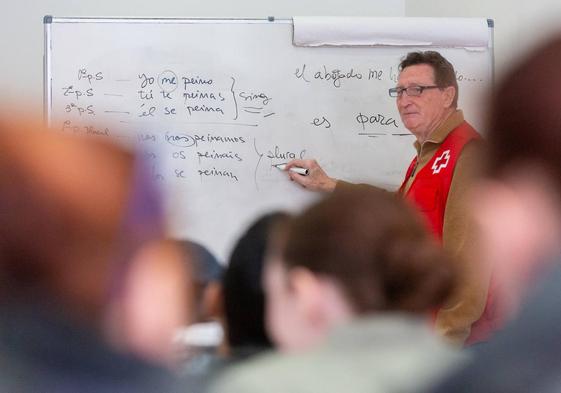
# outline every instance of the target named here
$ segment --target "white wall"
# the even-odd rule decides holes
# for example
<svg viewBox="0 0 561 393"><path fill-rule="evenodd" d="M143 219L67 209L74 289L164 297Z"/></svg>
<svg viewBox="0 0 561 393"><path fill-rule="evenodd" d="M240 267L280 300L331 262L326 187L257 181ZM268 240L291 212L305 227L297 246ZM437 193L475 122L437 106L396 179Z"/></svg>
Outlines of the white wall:
<svg viewBox="0 0 561 393"><path fill-rule="evenodd" d="M270 0L205 0L102 0L88 1L66 0L2 0L3 17L0 26L0 52L2 56L0 63L0 98L3 107L14 101L25 103L26 110L33 110L42 107L43 63L43 15L64 16L87 16L198 17L243 17L264 18L268 16L283 17L320 15L335 16L405 16L404 0Z"/></svg>
<svg viewBox="0 0 561 393"><path fill-rule="evenodd" d="M0 25L0 52L2 56L0 63L0 103L5 104L14 100L24 101L27 109L40 108L42 103L43 16L47 14L58 16L147 16L180 17L265 17L269 15L288 17L299 15L387 16L485 17L495 19L495 47L496 69L498 75L511 63L537 42L558 29L561 12L561 0L470 0L459 1L443 0L238 0L208 1L188 0L99 0L90 2L71 0L5 0L10 6L3 5L3 19Z"/></svg>
<svg viewBox="0 0 561 393"><path fill-rule="evenodd" d="M531 48L556 32L561 33L561 0L467 0L461 1L439 0L406 0L406 16L416 17L420 16L441 17L484 17L494 19L495 23L494 35L495 51L495 69L497 78L514 62L526 53Z"/></svg>

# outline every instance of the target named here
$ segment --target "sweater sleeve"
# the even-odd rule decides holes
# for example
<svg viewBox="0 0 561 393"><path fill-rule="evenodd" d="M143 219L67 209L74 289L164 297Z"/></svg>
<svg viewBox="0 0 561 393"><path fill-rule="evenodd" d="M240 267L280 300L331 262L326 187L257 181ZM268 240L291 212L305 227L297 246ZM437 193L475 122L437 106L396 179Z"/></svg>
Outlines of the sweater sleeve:
<svg viewBox="0 0 561 393"><path fill-rule="evenodd" d="M472 324L480 318L485 308L490 277L490 269L482 265L473 257L476 245L477 232L473 218L470 214L469 201L470 187L473 183L479 171L478 166L480 155L480 142L472 142L465 147L457 162L450 188L444 217L443 238L443 247L450 254L452 263L458 264L459 280L454 293L443 307L439 310L436 320L436 329L438 333L453 344L462 345L470 334Z"/></svg>
<svg viewBox="0 0 561 393"><path fill-rule="evenodd" d="M359 190L376 189L386 191L385 189L378 187L374 185L362 183L352 183L341 180L337 180L336 186L335 187L334 192L339 192L352 189ZM387 191L390 192L392 191Z"/></svg>

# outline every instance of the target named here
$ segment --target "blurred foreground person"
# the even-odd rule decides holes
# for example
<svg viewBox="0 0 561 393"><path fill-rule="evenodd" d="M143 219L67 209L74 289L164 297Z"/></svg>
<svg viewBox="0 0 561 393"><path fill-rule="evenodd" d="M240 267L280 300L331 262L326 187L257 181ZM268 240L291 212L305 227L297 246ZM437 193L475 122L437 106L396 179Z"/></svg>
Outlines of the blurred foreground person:
<svg viewBox="0 0 561 393"><path fill-rule="evenodd" d="M488 159L489 180L480 185L473 202L482 231L481 258L494 266L505 319L517 317L504 331L488 344L479 349L471 365L436 390L442 392L561 392L561 246L561 72L561 36L536 50L506 75L496 90L492 105Z"/></svg>
<svg viewBox="0 0 561 393"><path fill-rule="evenodd" d="M456 274L419 218L405 202L386 192L373 188L351 189L334 192L277 230L271 247L265 272L268 327L273 340L285 353L258 358L227 373L214 389L219 392L388 392L414 392L428 385L461 360L461 355L432 334L428 314L446 299L455 284Z"/></svg>
<svg viewBox="0 0 561 393"><path fill-rule="evenodd" d="M186 264L192 266L194 287L194 311L191 325L181 328L177 333L175 337L178 347L178 374L193 378L205 378L209 369L218 357L218 353L223 341L224 333L220 322L221 314L221 285L224 268L213 254L203 245L191 240L175 240L181 246Z"/></svg>
<svg viewBox="0 0 561 393"><path fill-rule="evenodd" d="M186 322L188 288L179 252L172 243L163 242L163 225L158 196L146 175L129 154L99 139L87 139L63 135L31 124L26 125L2 121L0 128L0 390L6 392L167 392L172 390L172 377L162 368L172 357L172 331Z"/></svg>
<svg viewBox="0 0 561 393"><path fill-rule="evenodd" d="M179 240L187 266L192 266L194 287L194 302L195 310L193 318L193 323L202 323L216 321L219 316L218 304L220 295L222 278L224 274L224 269L221 262L212 254L210 250L200 243L190 240Z"/></svg>

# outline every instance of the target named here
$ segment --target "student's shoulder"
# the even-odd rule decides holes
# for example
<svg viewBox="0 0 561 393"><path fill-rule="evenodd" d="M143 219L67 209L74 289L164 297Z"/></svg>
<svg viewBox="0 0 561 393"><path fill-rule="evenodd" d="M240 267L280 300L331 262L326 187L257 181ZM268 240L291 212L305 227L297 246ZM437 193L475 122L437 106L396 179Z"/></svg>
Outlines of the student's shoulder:
<svg viewBox="0 0 561 393"><path fill-rule="evenodd" d="M277 393L289 391L300 391L310 374L308 368L315 363L309 359L310 355L291 355L272 353L270 354L260 355L251 360L238 365L231 366L221 374L219 378L211 385L210 393L261 393L265 391L269 393Z"/></svg>

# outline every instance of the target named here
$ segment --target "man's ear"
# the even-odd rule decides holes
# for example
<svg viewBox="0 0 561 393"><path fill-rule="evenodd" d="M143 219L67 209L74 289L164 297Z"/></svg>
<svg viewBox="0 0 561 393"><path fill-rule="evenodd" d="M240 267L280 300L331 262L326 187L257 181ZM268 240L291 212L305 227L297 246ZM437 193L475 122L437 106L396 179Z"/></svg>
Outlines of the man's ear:
<svg viewBox="0 0 561 393"><path fill-rule="evenodd" d="M445 107L447 108L451 107L453 102L456 95L456 88L453 86L449 86L444 88L444 93Z"/></svg>
<svg viewBox="0 0 561 393"><path fill-rule="evenodd" d="M319 278L308 269L301 267L292 268L288 273L288 279L290 287L297 302L300 314L306 318L308 322L315 326L319 324L323 324L324 319L323 291L323 287Z"/></svg>

